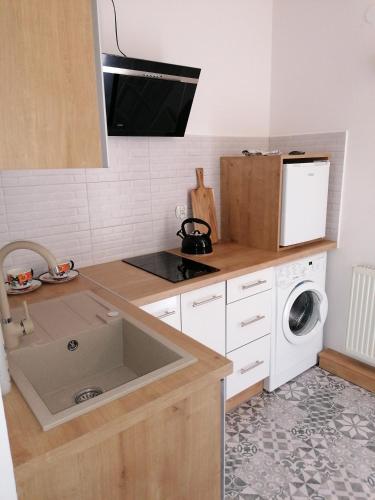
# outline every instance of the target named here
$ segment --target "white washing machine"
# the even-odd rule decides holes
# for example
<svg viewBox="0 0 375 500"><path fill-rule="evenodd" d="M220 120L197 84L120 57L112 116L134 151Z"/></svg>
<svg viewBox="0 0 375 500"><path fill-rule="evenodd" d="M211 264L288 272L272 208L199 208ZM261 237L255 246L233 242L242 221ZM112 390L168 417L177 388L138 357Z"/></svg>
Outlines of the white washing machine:
<svg viewBox="0 0 375 500"><path fill-rule="evenodd" d="M317 356L323 346L323 327L328 313L328 303L325 291L326 259L326 253L302 259L283 266L275 267L276 287L276 312L275 317L276 323L271 341L271 358L270 375L265 383L265 387L268 391L272 391L317 363Z"/></svg>

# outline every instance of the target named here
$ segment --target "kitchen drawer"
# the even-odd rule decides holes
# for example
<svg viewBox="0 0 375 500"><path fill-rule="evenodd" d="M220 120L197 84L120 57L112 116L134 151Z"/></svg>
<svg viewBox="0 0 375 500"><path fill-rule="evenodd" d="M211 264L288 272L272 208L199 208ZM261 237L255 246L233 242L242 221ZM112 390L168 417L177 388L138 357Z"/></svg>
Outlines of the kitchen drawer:
<svg viewBox="0 0 375 500"><path fill-rule="evenodd" d="M142 306L141 308L145 311L171 326L180 331L181 329L180 295L178 295Z"/></svg>
<svg viewBox="0 0 375 500"><path fill-rule="evenodd" d="M257 340L228 354L227 358L233 361L233 373L227 377L226 382L227 399L230 398L269 376L270 352L270 335Z"/></svg>
<svg viewBox="0 0 375 500"><path fill-rule="evenodd" d="M257 339L271 333L272 317L272 291L269 290L227 305L227 334L226 351L229 352Z"/></svg>
<svg viewBox="0 0 375 500"><path fill-rule="evenodd" d="M227 303L231 303L240 299L251 296L263 291L271 289L273 287L274 273L273 268L267 268L259 271L228 280L227 283Z"/></svg>
<svg viewBox="0 0 375 500"><path fill-rule="evenodd" d="M181 304L182 332L186 334L210 348L225 356L225 337L226 323L225 318L226 314L225 293L225 282L204 287L181 295Z"/></svg>

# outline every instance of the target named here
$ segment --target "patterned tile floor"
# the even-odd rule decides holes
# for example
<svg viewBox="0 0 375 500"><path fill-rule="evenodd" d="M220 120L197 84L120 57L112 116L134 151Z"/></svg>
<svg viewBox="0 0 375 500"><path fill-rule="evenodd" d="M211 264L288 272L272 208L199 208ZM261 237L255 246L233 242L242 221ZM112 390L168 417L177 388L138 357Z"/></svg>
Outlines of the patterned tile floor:
<svg viewBox="0 0 375 500"><path fill-rule="evenodd" d="M268 500L291 499L336 500L375 499L375 395L316 367L314 367L272 393L264 393L239 407L226 415L226 468L225 472L226 500Z"/></svg>

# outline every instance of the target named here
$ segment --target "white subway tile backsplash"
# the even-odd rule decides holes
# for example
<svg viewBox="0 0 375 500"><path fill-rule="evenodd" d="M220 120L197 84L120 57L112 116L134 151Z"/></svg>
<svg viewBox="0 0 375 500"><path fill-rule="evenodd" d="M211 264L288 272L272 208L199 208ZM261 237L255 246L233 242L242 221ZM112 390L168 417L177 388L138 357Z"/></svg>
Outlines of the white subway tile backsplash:
<svg viewBox="0 0 375 500"><path fill-rule="evenodd" d="M164 179L170 178L174 178L176 175L179 167L178 162L180 162L180 168L183 163L183 158L176 159L176 157L169 157L171 158L163 157L150 158L150 179L166 178Z"/></svg>
<svg viewBox="0 0 375 500"><path fill-rule="evenodd" d="M136 180L149 179L149 174L150 170L148 157L137 157L133 158L125 158L121 165L110 166L109 168L97 169L87 169L86 174L86 179L88 183L95 182L112 182L126 180Z"/></svg>
<svg viewBox="0 0 375 500"><path fill-rule="evenodd" d="M180 229L182 221L175 218L169 216L169 217L155 219L153 222L153 233L154 247L153 251L163 250L167 248L174 248L180 246L181 240L176 234L179 229Z"/></svg>
<svg viewBox="0 0 375 500"><path fill-rule="evenodd" d="M134 137L135 138L125 137L112 137L108 137L109 163L110 168L123 165L126 160L132 158L149 158L149 142L148 138Z"/></svg>
<svg viewBox="0 0 375 500"><path fill-rule="evenodd" d="M86 187L85 183L71 184L42 185L23 187L3 187L4 199L7 215L7 220L10 239L32 238L45 235L67 233L90 229Z"/></svg>
<svg viewBox="0 0 375 500"><path fill-rule="evenodd" d="M149 154L151 159L160 157L172 159L184 157L186 153L185 138L168 138L154 137L149 139Z"/></svg>
<svg viewBox="0 0 375 500"><path fill-rule="evenodd" d="M3 171L1 175L2 181L2 185L7 187L28 186L40 186L47 185L58 186L62 184L71 184L84 183L86 182L84 169L46 169L42 170L19 170L11 171L13 170Z"/></svg>
<svg viewBox="0 0 375 500"><path fill-rule="evenodd" d="M91 226L93 229L134 223L139 222L145 222L151 220L151 203L150 180L137 180L135 181L103 182L99 183L88 183L88 196Z"/></svg>
<svg viewBox="0 0 375 500"><path fill-rule="evenodd" d="M4 197L3 190L0 186L0 235L8 232L7 220L5 208L5 202Z"/></svg>
<svg viewBox="0 0 375 500"><path fill-rule="evenodd" d="M333 157L336 167L331 168L329 213L327 219L327 227L330 235L337 233L341 195L343 150L343 133L275 138L266 138L190 136L183 138L147 138L109 137L109 168L46 170L4 171L0 173L0 246L14 239L28 239L37 241L51 249L60 260L73 259L77 267L180 246L180 239L175 235L182 222L174 217L175 205L187 205L189 217L191 212L190 190L196 186L195 167L203 167L205 171L205 184L214 188L218 219L220 223L220 156L241 154L242 149L268 150L277 147L287 148L304 147L312 151L323 149L334 153ZM45 264L40 257L26 251L18 251L7 257L5 269L15 265L33 265L37 273L45 271Z"/></svg>
<svg viewBox="0 0 375 500"><path fill-rule="evenodd" d="M163 218L171 218L174 214L176 205L186 205L190 206L190 198L189 194L191 189L196 185L192 177L190 178L180 177L182 178L175 178L166 180L164 179L151 179L152 203L152 208L153 220Z"/></svg>
<svg viewBox="0 0 375 500"><path fill-rule="evenodd" d="M2 188L0 186L0 247L2 247L10 241L9 233L8 228L4 197ZM12 256L8 256L5 260L4 265L4 269L3 271L12 267Z"/></svg>
<svg viewBox="0 0 375 500"><path fill-rule="evenodd" d="M95 229L92 232L92 237L93 259L95 263L105 262L122 258L132 256L138 253L147 253L148 249L152 250L153 239L152 234L152 222L133 224Z"/></svg>

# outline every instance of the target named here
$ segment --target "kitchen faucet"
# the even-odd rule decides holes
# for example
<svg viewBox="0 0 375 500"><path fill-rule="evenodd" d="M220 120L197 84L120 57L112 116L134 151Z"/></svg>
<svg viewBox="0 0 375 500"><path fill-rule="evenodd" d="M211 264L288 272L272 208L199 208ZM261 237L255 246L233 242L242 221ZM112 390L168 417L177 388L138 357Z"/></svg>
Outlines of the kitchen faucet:
<svg viewBox="0 0 375 500"><path fill-rule="evenodd" d="M49 271L52 275L57 275L58 271L58 264L56 259L50 251L42 245L29 241L16 241L6 245L0 249L0 308L2 328L4 337L5 349L13 349L19 346L20 340L22 336L32 333L34 329L32 321L29 314L26 301L24 302L25 318L19 322L13 322L11 315L3 274L3 264L5 259L8 254L15 250L22 249L30 250L35 252L45 259L48 265Z"/></svg>

